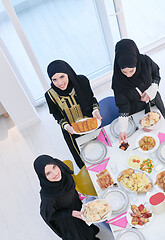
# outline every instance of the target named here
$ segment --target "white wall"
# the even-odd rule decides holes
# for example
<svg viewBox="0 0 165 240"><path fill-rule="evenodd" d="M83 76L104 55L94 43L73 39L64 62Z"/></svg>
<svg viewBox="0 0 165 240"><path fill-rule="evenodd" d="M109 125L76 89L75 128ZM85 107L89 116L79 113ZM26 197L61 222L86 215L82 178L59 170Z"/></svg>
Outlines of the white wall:
<svg viewBox="0 0 165 240"><path fill-rule="evenodd" d="M32 105L23 89L18 80L5 56L1 48L0 50L0 101L6 110L9 114L15 124L20 130L28 127L38 122L39 118L37 113L35 109Z"/></svg>

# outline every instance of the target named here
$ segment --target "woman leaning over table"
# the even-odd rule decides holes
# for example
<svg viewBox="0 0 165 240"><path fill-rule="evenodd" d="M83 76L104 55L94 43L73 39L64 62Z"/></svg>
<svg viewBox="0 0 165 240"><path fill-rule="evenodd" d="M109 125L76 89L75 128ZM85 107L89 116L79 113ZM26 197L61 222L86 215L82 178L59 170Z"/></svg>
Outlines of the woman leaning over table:
<svg viewBox="0 0 165 240"><path fill-rule="evenodd" d="M150 111L149 103L150 101L151 106L156 105L162 114L165 119L165 109L159 92L158 91L160 79L159 70L158 66L150 57L146 55L140 54L138 49L134 41L130 39L123 39L116 44L115 52L114 71L112 79L112 88L114 92L116 104L119 109L119 124L120 128L119 141L126 140L127 136L126 133L128 125L128 116L132 114L140 111L144 109L146 113Z"/></svg>
<svg viewBox="0 0 165 240"><path fill-rule="evenodd" d="M99 228L93 224L89 226L82 220L81 213L80 211L82 206L82 203L76 190L74 181L71 175L73 172L61 161L50 156L46 155L41 155L35 160L34 164L34 168L38 176L40 183L41 189L40 194L41 200L40 209L40 213L42 217L47 224L58 236L64 240L98 240L100 239L94 236L99 232Z"/></svg>
<svg viewBox="0 0 165 240"><path fill-rule="evenodd" d="M51 81L51 87L45 94L46 99L50 112L54 117L57 121L61 128L65 140L74 158L77 165L81 170L84 164L80 156L79 150L75 140L79 135L73 134L73 129L70 125L74 122L85 117L94 117L100 120L102 119L100 115L99 108L97 101L94 95L90 86L89 80L83 75L77 75L74 71L69 64L64 61L60 60L55 60L48 65L47 72L49 77Z"/></svg>

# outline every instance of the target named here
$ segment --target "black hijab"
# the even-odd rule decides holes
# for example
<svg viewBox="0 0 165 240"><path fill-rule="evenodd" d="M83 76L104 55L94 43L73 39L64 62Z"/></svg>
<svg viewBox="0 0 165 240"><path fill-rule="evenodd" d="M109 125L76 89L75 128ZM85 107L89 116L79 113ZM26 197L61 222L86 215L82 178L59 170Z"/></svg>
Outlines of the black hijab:
<svg viewBox="0 0 165 240"><path fill-rule="evenodd" d="M66 90L61 90L58 88L52 83L51 82L51 86L59 95L63 96L65 96L69 95L69 94L73 88L74 88L77 95L78 101L83 112L90 111L90 104L89 99L82 90L79 84L79 81L81 81L81 78L75 72L68 63L62 60L55 60L48 65L47 70L48 75L52 82L52 76L57 73L63 73L67 74L69 79L69 83Z"/></svg>
<svg viewBox="0 0 165 240"><path fill-rule="evenodd" d="M123 93L128 91L126 90L137 87L143 92L150 86L152 81L152 77L150 63L151 61L149 57L145 55L140 54L138 49L134 41L130 39L123 39L116 44L115 52L114 71L112 79L112 89ZM129 78L122 73L120 69L129 68L133 68L136 67L136 71L133 76Z"/></svg>
<svg viewBox="0 0 165 240"><path fill-rule="evenodd" d="M75 187L75 183L71 175L74 172L70 170L68 166L61 161L57 159L47 155L42 155L38 157L37 157L35 161L34 162L34 168L38 176L40 183L41 189L40 194L41 192L41 196L48 197L53 197L55 198L61 196L66 192ZM62 177L60 181L54 182L49 181L46 177L45 174L45 166L50 164L54 164L57 165L60 169L62 173Z"/></svg>

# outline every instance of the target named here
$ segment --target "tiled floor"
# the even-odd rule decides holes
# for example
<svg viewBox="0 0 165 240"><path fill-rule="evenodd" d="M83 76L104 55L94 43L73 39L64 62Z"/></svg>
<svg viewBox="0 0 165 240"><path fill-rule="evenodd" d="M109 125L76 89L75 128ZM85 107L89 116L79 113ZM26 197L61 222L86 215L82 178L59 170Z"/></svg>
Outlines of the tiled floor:
<svg viewBox="0 0 165 240"><path fill-rule="evenodd" d="M39 183L36 175L33 169L33 160L39 155L44 153L49 154L62 160L69 159L73 159L64 141L59 127L54 120L52 116L50 116L46 105L45 104L37 109L41 120L40 123L30 128L20 132L14 127L11 119L6 119L1 116L0 119L0 193L0 233L1 239L8 240L52 240L59 239L47 226L40 217L39 212L39 206L40 202L39 195ZM165 102L165 94L163 90L165 86L165 68L164 61L165 49L157 53L152 54L152 58L159 64L161 69L162 81L160 87L160 93L161 91ZM95 90L95 94L98 100L113 93L110 90L110 83ZM108 234L103 232L99 235L101 240L105 240L107 239L104 234Z"/></svg>

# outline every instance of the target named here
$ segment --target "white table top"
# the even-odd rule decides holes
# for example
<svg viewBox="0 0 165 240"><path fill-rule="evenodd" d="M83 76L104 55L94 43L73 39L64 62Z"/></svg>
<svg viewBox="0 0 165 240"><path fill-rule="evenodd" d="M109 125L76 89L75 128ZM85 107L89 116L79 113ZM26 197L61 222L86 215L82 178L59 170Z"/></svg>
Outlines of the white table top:
<svg viewBox="0 0 165 240"><path fill-rule="evenodd" d="M129 148L125 151L119 149L119 140L110 134L110 129L109 125L104 127L109 138L112 144L112 147L107 146L107 154L105 158L111 157L109 161L106 168L110 173L114 181L117 182L117 177L122 170L128 168L127 162L130 155L140 155L138 150L131 151L135 146L136 139L141 133L145 132L140 128L128 138ZM139 230L144 236L146 240L156 240L154 239L165 240L165 229L164 225L165 217L165 211L160 214L153 215L152 222L147 226ZM149 193L145 194L138 195L134 193L127 192L129 196L131 204L144 203L146 200L147 194L157 192L157 190L154 186ZM87 142L98 135L100 132L100 128L92 133L84 135L76 139L78 145L81 150L80 145ZM99 198L101 198L108 189L101 190L97 184L96 179L96 173L92 171L88 171L91 178L94 186ZM149 157L153 160L155 165L159 163L163 164L163 169L165 169L165 165L158 159L157 155L157 151L154 152L149 154L143 154L147 157L145 158ZM139 120L144 116L144 111L133 115L134 120L137 126L139 126ZM161 124L159 130L151 132L157 135L159 131L165 133L165 120L161 117ZM116 239L116 237L122 232L115 232L122 228L112 225L110 225ZM150 177L154 183L157 173L155 169ZM92 164L86 163L87 168ZM111 216L115 218L115 215ZM127 227L130 227L128 223Z"/></svg>

